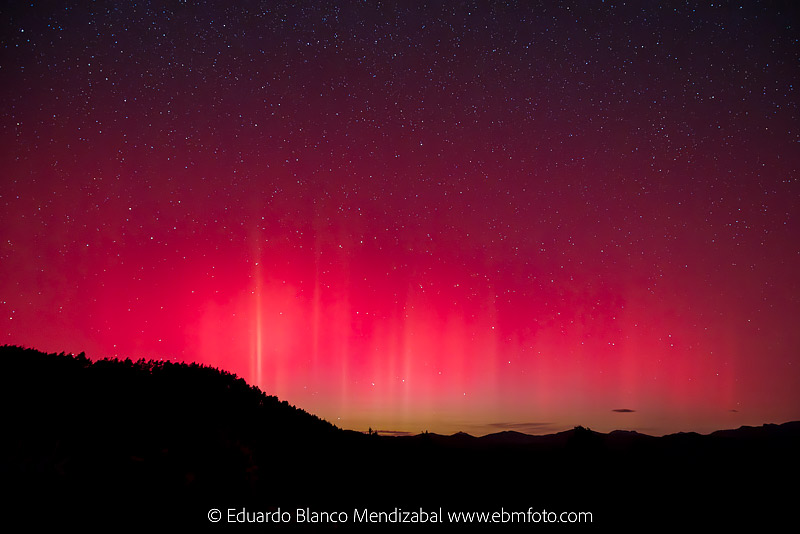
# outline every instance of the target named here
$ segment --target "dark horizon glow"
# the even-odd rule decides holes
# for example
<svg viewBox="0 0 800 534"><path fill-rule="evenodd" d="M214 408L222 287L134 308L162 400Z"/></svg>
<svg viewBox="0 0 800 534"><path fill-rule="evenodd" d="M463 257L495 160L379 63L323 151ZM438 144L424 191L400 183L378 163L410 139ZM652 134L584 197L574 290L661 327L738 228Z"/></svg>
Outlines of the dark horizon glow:
<svg viewBox="0 0 800 534"><path fill-rule="evenodd" d="M302 2L295 7L279 4L70 2L56 7L25 5L3 8L0 146L0 319L2 343L106 357L191 360L233 372L265 391L347 429L482 434L504 430L549 433L581 425L600 431L630 428L654 435L800 420L800 342L798 186L797 12L778 6L588 2L565 7L492 3L409 7L404 3Z"/></svg>

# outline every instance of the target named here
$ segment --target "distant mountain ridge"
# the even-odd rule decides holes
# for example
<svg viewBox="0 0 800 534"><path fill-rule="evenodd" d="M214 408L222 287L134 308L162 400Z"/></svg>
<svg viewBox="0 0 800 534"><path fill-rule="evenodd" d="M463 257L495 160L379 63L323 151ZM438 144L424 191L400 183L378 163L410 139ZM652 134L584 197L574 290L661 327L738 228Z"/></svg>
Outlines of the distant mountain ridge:
<svg viewBox="0 0 800 534"><path fill-rule="evenodd" d="M639 441L646 442L663 439L691 439L696 436L702 439L757 439L775 435L793 435L800 432L800 421L792 421L779 424L767 423L760 426L753 426L743 425L735 429L728 429L718 430L705 435L693 432L680 432L658 436L627 430L616 430L606 433L598 432L586 429L607 443L619 443ZM515 431L502 431L481 436L473 436L467 433L459 432L452 435L435 435L440 439L467 440L471 439L480 442L495 444L516 445L542 444L548 442L563 442L575 433L574 429L550 434L528 434ZM416 436L399 436L398 439L408 439Z"/></svg>

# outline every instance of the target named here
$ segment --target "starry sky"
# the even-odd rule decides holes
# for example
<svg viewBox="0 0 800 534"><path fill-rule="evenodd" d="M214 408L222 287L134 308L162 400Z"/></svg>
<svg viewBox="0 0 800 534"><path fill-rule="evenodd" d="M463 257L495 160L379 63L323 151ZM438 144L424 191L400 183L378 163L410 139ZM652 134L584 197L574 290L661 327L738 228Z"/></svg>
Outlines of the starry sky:
<svg viewBox="0 0 800 534"><path fill-rule="evenodd" d="M596 430L632 429L654 434L718 429L800 419L800 244L798 164L798 11L788 2L353 2L31 1L0 7L0 334L3 343L103 357L171 359L217 366L343 428L407 432L555 432L580 424Z"/></svg>

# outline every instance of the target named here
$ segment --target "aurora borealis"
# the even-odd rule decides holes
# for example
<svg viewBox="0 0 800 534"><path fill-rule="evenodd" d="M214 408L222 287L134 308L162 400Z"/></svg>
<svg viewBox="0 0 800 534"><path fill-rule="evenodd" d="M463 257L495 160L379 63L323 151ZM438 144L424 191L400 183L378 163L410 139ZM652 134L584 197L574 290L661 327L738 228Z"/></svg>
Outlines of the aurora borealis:
<svg viewBox="0 0 800 534"><path fill-rule="evenodd" d="M24 2L2 7L0 153L0 332L2 343L106 357L191 360L235 373L262 389L344 428L410 432L552 432L581 424L603 432L622 427L655 434L716 429L800 419L800 226L798 222L798 11L787 3L611 2L82 2Z"/></svg>

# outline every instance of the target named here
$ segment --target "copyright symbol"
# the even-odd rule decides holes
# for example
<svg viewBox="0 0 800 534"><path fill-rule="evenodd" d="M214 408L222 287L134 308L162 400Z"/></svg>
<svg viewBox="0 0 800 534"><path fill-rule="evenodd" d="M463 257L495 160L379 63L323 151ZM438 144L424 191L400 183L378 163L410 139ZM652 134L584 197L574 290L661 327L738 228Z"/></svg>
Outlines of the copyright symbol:
<svg viewBox="0 0 800 534"><path fill-rule="evenodd" d="M208 520L214 523L219 522L221 519L222 514L221 513L219 509L210 509L207 515L208 516Z"/></svg>

